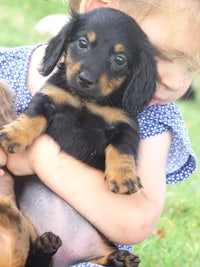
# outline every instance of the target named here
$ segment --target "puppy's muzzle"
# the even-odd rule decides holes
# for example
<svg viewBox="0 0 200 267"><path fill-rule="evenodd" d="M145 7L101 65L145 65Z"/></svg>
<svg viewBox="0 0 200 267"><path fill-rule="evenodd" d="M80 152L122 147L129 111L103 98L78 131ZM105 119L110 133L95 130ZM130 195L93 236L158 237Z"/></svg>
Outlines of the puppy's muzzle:
<svg viewBox="0 0 200 267"><path fill-rule="evenodd" d="M88 88L88 89L92 87L96 84L96 80L95 79L90 73L85 71L81 71L78 78L79 78L79 85L84 88Z"/></svg>

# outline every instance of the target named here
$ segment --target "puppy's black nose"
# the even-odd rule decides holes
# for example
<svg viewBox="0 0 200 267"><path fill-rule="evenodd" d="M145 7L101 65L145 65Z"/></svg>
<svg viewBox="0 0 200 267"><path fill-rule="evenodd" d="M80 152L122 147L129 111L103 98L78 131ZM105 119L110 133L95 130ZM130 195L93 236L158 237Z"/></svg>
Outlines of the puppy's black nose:
<svg viewBox="0 0 200 267"><path fill-rule="evenodd" d="M79 84L83 87L89 88L91 85L95 84L96 81L95 80L90 73L83 71L79 74Z"/></svg>

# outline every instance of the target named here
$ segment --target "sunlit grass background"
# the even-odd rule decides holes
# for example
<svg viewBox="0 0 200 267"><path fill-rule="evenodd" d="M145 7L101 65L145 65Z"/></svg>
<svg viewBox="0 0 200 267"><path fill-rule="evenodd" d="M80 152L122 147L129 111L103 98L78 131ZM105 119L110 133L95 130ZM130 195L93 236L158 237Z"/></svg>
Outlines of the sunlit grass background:
<svg viewBox="0 0 200 267"><path fill-rule="evenodd" d="M167 196L165 208L161 218L152 236L140 244L136 245L134 250L142 259L141 267L200 267L200 172L199 167L195 174L180 184L167 186ZM0 46L10 46L29 45L34 44L48 40L49 36L40 35L35 31L34 27L37 21L43 17L50 14L60 13L67 14L67 5L61 0L54 0L50 1L40 0L0 0ZM200 78L196 78L195 84L197 95L195 101L184 101L178 103L182 111L184 117L187 124L192 144L198 160L200 159L200 92Z"/></svg>
<svg viewBox="0 0 200 267"><path fill-rule="evenodd" d="M38 43L44 41L48 40L49 36L41 35L35 30L35 26L36 22L45 16L58 13L67 14L67 6L66 1L58 0L0 0L0 46L10 46L8 47L23 45L30 45Z"/></svg>

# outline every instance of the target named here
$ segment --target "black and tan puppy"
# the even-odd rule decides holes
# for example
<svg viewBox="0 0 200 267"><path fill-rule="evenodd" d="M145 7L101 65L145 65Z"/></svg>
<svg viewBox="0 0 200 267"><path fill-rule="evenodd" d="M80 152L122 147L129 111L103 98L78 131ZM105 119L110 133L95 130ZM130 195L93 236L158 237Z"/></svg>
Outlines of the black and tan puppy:
<svg viewBox="0 0 200 267"><path fill-rule="evenodd" d="M54 255L61 243L59 238L50 232L46 233L39 237L38 236L31 222L18 208L16 201L14 186L14 181L11 175L6 171L5 174L0 177L0 267L25 267L36 267L40 266L44 267L48 267L52 261L52 256ZM2 80L0 80L0 125L11 122L15 118L14 111L14 96L6 83ZM42 263L44 265L38 265Z"/></svg>
<svg viewBox="0 0 200 267"><path fill-rule="evenodd" d="M66 151L79 159L97 168L105 170L105 177L111 191L130 194L135 192L142 187L135 171L135 160L139 139L139 133L136 121L136 116L149 102L156 88L157 78L155 55L155 51L137 24L129 17L118 11L105 8L81 15L74 14L71 22L62 29L59 34L50 41L47 47L41 71L42 75L49 75L57 65L55 72L44 86L33 98L25 112L12 123L1 128L0 137L0 145L6 152L15 153L22 149L26 149L36 137L45 132L58 142L62 150Z"/></svg>
<svg viewBox="0 0 200 267"><path fill-rule="evenodd" d="M105 171L105 179L110 189L116 193L131 194L143 187L135 169L135 162L139 140L139 132L137 124L137 114L147 106L154 93L158 79L155 59L157 52L148 40L146 36L133 19L119 11L107 8L103 8L81 15L74 12L71 20L48 44L41 69L41 73L46 76L53 73L44 86L33 98L25 112L12 123L2 127L0 133L0 145L6 152L15 153L30 146L34 139L43 133L47 133L60 144L61 149L88 164L94 167ZM127 266L137 266L139 262L137 257L130 257L128 252L118 252L115 247L104 244L105 257L97 256L97 263L107 265L110 259L116 258Z"/></svg>

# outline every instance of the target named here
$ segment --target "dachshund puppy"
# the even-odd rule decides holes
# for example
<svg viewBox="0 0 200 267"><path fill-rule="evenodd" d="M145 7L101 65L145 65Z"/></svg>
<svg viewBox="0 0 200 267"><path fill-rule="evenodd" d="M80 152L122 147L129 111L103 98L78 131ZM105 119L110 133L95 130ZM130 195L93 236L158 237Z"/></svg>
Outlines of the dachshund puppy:
<svg viewBox="0 0 200 267"><path fill-rule="evenodd" d="M136 157L139 139L139 133L136 121L136 115L149 103L156 87L157 77L155 57L156 52L136 23L129 17L116 10L104 8L81 15L74 14L70 23L65 26L56 37L49 42L43 62L41 73L47 76L57 67L54 73L43 88L34 96L29 106L22 115L10 124L2 127L0 135L0 146L9 153L15 153L30 146L34 139L44 132L48 133L51 137L59 143L61 149L90 165L105 171L106 180L110 189L114 192L129 194L136 192L142 186L136 174L134 157Z"/></svg>
<svg viewBox="0 0 200 267"><path fill-rule="evenodd" d="M26 263L26 267L36 267L41 266L37 263L44 263L43 267L48 267L51 261L53 255L61 244L59 237L55 236L51 232L45 233L42 236L38 237L32 224L18 208L15 196L14 181L11 175L7 171L0 179L0 267L24 267ZM7 85L3 80L0 80L0 125L11 122L15 118L14 111L14 97L11 91ZM29 255L28 262L27 260L28 254Z"/></svg>
<svg viewBox="0 0 200 267"><path fill-rule="evenodd" d="M41 133L47 133L60 145L61 149L82 161L94 167L105 171L105 179L110 190L116 193L131 194L142 188L142 184L136 172L135 164L139 140L139 131L137 123L137 114L147 106L153 95L158 81L158 77L155 58L159 55L157 51L151 44L144 33L132 18L117 10L106 8L100 8L84 14L73 13L70 22L62 28L58 35L51 39L47 46L40 73L45 76L52 74L44 86L34 97L25 112L11 123L2 127L0 133L0 145L7 153L15 153L28 147ZM138 257L127 252L117 250L115 246L111 246L109 242L102 242L104 256L101 252L88 259L98 264L109 265L111 260L114 265L136 266L140 263Z"/></svg>

